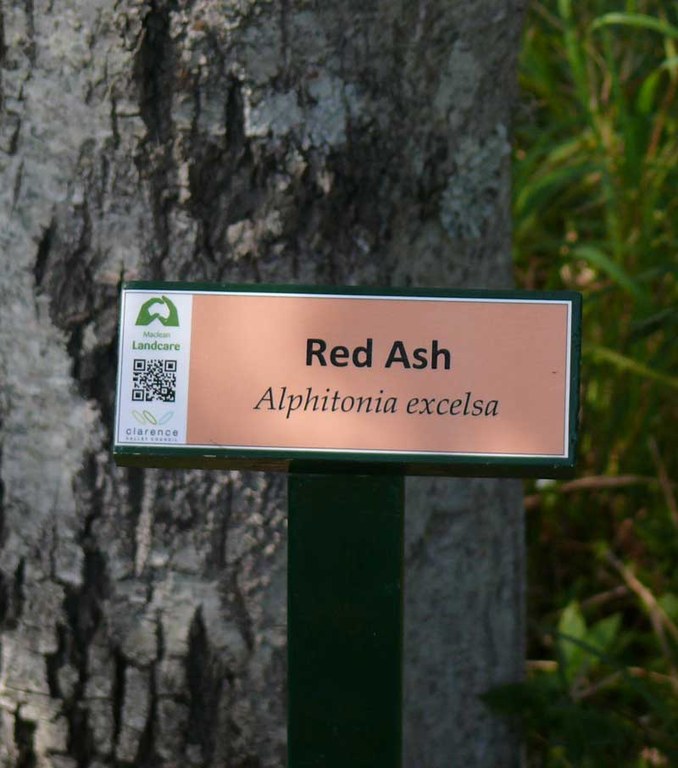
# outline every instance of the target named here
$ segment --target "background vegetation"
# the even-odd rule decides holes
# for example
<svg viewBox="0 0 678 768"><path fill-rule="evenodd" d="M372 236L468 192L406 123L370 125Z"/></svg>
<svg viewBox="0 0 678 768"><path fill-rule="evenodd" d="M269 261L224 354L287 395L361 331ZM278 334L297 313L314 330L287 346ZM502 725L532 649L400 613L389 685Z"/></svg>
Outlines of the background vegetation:
<svg viewBox="0 0 678 768"><path fill-rule="evenodd" d="M491 703L516 718L526 733L531 766L629 767L678 766L678 509L676 498L678 361L676 356L678 247L678 3L647 0L546 0L532 3L523 42L520 67L521 101L516 127L514 175L515 258L518 284L529 289L578 289L585 299L580 463L576 479L564 482L537 481L528 486L529 576L529 655L527 683L493 692Z"/></svg>

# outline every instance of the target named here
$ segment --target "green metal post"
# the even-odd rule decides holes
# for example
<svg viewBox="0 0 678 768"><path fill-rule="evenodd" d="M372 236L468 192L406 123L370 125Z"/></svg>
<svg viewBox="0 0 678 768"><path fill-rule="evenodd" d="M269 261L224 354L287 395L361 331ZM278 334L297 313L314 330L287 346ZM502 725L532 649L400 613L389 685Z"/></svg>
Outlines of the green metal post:
<svg viewBox="0 0 678 768"><path fill-rule="evenodd" d="M288 768L401 768L401 753L403 545L404 479L400 476L332 475L291 474L289 480L288 633Z"/></svg>

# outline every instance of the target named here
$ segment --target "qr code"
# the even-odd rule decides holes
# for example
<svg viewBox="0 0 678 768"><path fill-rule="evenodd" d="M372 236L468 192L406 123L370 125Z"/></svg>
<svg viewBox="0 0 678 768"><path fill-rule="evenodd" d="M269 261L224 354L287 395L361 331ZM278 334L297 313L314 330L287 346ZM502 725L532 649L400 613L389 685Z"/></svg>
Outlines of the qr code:
<svg viewBox="0 0 678 768"><path fill-rule="evenodd" d="M155 401L166 402L175 402L176 394L176 382L177 360L162 360L134 359L133 366L132 400L147 402Z"/></svg>

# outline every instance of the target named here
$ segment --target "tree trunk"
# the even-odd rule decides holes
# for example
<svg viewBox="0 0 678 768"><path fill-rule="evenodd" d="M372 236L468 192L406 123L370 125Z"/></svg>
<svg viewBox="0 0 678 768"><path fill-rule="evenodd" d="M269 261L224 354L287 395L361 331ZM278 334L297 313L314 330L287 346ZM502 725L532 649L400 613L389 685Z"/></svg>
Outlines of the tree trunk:
<svg viewBox="0 0 678 768"><path fill-rule="evenodd" d="M110 455L116 350L117 290L121 278L434 286L508 286L510 279L507 130L521 15L521 0L345 0L319 3L308 0L0 0L0 245L0 766L75 768L109 765L276 768L285 762L285 478L253 473L116 469ZM478 697L485 689L520 676L522 663L523 536L519 485L514 481L411 480L407 515L405 768L494 767L518 765L518 746L506 727L487 713Z"/></svg>

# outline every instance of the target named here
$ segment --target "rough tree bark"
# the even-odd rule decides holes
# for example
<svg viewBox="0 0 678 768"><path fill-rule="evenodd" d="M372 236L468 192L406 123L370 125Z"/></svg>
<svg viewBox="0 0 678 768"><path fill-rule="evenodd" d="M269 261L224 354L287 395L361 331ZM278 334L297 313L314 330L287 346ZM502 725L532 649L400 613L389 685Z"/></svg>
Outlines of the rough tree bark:
<svg viewBox="0 0 678 768"><path fill-rule="evenodd" d="M109 451L115 364L117 289L120 278L499 287L510 283L507 134L522 0L127 0L0 0L0 241L0 765L14 768L179 765L270 768L285 761L285 479L261 474L115 469ZM407 551L405 765L409 768L492 767L517 765L517 744L505 726L486 712L476 696L499 682L519 678L522 659L523 536L519 487L514 481L411 481L409 488Z"/></svg>

